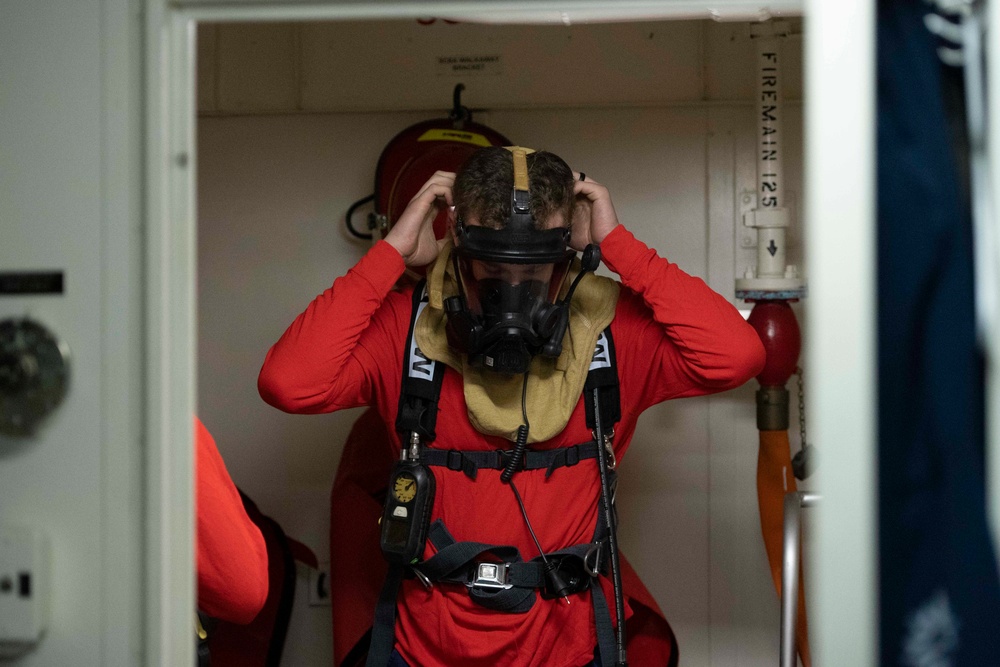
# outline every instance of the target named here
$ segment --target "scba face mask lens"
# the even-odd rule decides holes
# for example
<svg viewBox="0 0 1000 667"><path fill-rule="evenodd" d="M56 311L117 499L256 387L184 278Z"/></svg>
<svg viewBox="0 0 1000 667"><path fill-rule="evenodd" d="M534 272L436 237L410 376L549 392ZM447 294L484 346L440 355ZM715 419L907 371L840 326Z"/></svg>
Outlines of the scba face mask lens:
<svg viewBox="0 0 1000 667"><path fill-rule="evenodd" d="M544 352L557 330L565 308L556 300L566 278L569 256L555 263L535 264L518 264L486 261L464 257L457 262L465 303L464 313L448 313L458 322L463 322L470 335L456 346L468 353L472 362L503 373L513 374L526 372L531 357Z"/></svg>
<svg viewBox="0 0 1000 667"><path fill-rule="evenodd" d="M463 259L459 262L462 284L466 292L469 310L472 314L483 319L485 325L489 327L506 324L532 330L543 336L547 336L552 332L546 325L546 315L557 299L568 265L568 259L552 264L514 264L490 262L472 259Z"/></svg>

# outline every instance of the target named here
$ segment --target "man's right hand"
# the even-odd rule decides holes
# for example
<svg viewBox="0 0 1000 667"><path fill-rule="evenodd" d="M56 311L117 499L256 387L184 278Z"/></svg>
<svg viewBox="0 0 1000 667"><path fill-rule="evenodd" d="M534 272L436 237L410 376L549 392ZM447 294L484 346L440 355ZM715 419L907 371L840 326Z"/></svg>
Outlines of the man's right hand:
<svg viewBox="0 0 1000 667"><path fill-rule="evenodd" d="M394 247L401 255L406 266L415 267L428 265L436 259L439 248L433 230L433 223L442 206L453 206L452 193L455 177L454 172L437 171L411 200L400 217L385 237L385 241Z"/></svg>

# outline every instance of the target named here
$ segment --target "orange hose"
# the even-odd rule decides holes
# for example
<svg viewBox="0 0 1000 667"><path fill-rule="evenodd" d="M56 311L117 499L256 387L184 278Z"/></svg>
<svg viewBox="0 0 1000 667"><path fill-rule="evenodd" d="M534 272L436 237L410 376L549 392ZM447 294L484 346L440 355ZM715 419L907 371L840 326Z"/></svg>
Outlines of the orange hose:
<svg viewBox="0 0 1000 667"><path fill-rule="evenodd" d="M762 533L775 587L780 598L782 586L783 535L783 507L785 493L798 490L792 470L788 431L776 431L760 431L757 477L757 486ZM800 557L799 565L798 611L796 633L796 644L798 653L804 667L811 667L811 662L808 641L802 562Z"/></svg>

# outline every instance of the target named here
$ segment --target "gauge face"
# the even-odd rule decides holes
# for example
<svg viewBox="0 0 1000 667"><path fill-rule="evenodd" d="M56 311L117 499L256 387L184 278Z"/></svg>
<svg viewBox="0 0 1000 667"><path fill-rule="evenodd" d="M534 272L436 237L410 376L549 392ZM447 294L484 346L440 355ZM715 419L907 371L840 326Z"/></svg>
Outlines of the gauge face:
<svg viewBox="0 0 1000 667"><path fill-rule="evenodd" d="M413 476L407 473L401 473L395 480L393 487L393 493L396 500L403 503L407 503L413 500L416 494L417 489L416 480Z"/></svg>
<svg viewBox="0 0 1000 667"><path fill-rule="evenodd" d="M0 434L21 436L30 434L36 425L59 404L65 394L68 375L68 353L66 347L41 325L28 319L0 321Z"/></svg>

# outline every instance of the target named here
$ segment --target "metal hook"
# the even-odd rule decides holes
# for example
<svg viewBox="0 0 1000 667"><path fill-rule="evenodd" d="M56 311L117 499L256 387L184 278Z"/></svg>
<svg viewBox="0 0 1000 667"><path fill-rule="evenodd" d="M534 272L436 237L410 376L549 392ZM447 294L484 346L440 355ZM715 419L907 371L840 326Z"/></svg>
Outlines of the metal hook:
<svg viewBox="0 0 1000 667"><path fill-rule="evenodd" d="M456 128L461 128L465 122L471 122L471 113L469 109L461 105L461 95L465 88L464 84L458 83L455 87L453 93L453 106L450 117L455 124Z"/></svg>

